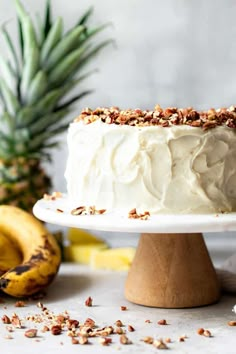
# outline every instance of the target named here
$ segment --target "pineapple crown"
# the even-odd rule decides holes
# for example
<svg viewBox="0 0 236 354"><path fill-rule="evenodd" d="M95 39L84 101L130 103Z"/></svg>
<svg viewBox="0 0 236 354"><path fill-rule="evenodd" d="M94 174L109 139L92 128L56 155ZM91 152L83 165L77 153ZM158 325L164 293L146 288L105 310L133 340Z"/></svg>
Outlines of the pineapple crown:
<svg viewBox="0 0 236 354"><path fill-rule="evenodd" d="M44 18L38 18L37 29L34 25L31 17L25 10L20 0L14 0L17 14L19 45L20 49L18 54L5 24L0 28L12 59L8 61L0 55L0 67L3 75L0 79L0 100L2 104L2 113L0 117L0 160L9 160L17 157L34 158L50 158L49 149L58 145L54 138L67 129L68 125L65 119L75 102L92 92L92 90L82 90L74 96L67 98L68 94L93 72L82 73L85 65L113 40L108 38L97 44L91 44L91 39L104 29L109 24L103 24L94 28L90 28L87 23L94 9L89 8L71 29L63 34L63 19L59 17L53 21L50 0L46 2ZM13 89L9 83L14 82Z"/></svg>

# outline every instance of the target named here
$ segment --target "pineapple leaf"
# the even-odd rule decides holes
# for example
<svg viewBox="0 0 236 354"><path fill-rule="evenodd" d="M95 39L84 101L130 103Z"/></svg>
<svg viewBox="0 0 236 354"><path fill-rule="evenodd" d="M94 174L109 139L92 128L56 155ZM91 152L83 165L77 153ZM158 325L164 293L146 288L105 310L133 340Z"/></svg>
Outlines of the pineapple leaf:
<svg viewBox="0 0 236 354"><path fill-rule="evenodd" d="M20 66L17 54L15 49L11 38L9 34L4 25L3 25L1 29L1 31L5 38L6 44L7 44L11 54L14 61L16 72L19 77L20 71Z"/></svg>
<svg viewBox="0 0 236 354"><path fill-rule="evenodd" d="M3 110L3 111L7 111L6 101L5 100L1 91L1 88L0 91L0 99L2 103L3 108L2 106Z"/></svg>
<svg viewBox="0 0 236 354"><path fill-rule="evenodd" d="M70 91L76 86L92 74L99 71L96 69L94 69L84 74L77 78L73 78L69 81L63 85L62 90L62 92L61 97L65 95Z"/></svg>
<svg viewBox="0 0 236 354"><path fill-rule="evenodd" d="M27 126L28 122L32 121L32 120L36 119L35 115L35 111L33 107L29 106L22 106L24 107L20 109L16 116L16 127L17 129L21 128L25 126Z"/></svg>
<svg viewBox="0 0 236 354"><path fill-rule="evenodd" d="M33 137L37 135L39 135L50 127L54 126L54 125L59 123L69 112L69 110L68 109L64 109L59 112L57 112L51 113L41 117L37 120L32 123L29 127L30 136Z"/></svg>
<svg viewBox="0 0 236 354"><path fill-rule="evenodd" d="M21 22L23 22L26 17L28 17L28 15L23 6L20 0L15 0L15 5L17 12L18 15Z"/></svg>
<svg viewBox="0 0 236 354"><path fill-rule="evenodd" d="M6 141L0 134L0 158L4 160L9 160L14 156L10 148L9 147L8 141L7 143Z"/></svg>
<svg viewBox="0 0 236 354"><path fill-rule="evenodd" d="M15 0L15 3L16 9L20 24L20 34L22 38L21 39L23 42L23 51L24 61L28 58L31 53L31 48L34 47L38 47L37 39L33 23L30 17L27 13L19 0Z"/></svg>
<svg viewBox="0 0 236 354"><path fill-rule="evenodd" d="M101 50L102 49L108 45L112 43L114 44L114 40L113 39L110 39L106 40L94 47L86 56L86 57L83 58L83 60L80 64L82 67L85 64L100 52Z"/></svg>
<svg viewBox="0 0 236 354"><path fill-rule="evenodd" d="M15 123L14 116L10 115L8 112L4 112L3 115L3 120L7 122L8 127L10 131L11 134L15 129Z"/></svg>
<svg viewBox="0 0 236 354"><path fill-rule="evenodd" d="M2 56L0 53L0 67L2 74L7 82L10 84L12 84L12 83L15 78L16 74L8 61L7 63L6 61Z"/></svg>
<svg viewBox="0 0 236 354"><path fill-rule="evenodd" d="M36 17L37 25L37 29L38 41L39 47L40 49L45 40L44 33L44 26L42 22L42 20L39 14L37 12Z"/></svg>
<svg viewBox="0 0 236 354"><path fill-rule="evenodd" d="M68 75L67 80L71 80L71 79L76 73L82 69L84 65L85 65L105 47L110 44L115 42L114 41L113 39L109 39L107 40L106 40L96 46L82 58L81 59L77 64L71 71L70 75Z"/></svg>
<svg viewBox="0 0 236 354"><path fill-rule="evenodd" d="M63 92L63 88L60 88L56 90L53 90L48 93L33 107L34 111L35 112L39 113L42 115L48 113L50 113L55 107L58 101L61 97ZM27 123L29 124L32 122L30 121Z"/></svg>
<svg viewBox="0 0 236 354"><path fill-rule="evenodd" d="M55 46L60 40L62 35L63 23L62 19L60 16L55 22L51 28L44 43L43 44L41 51L41 63L43 63L47 60L49 55Z"/></svg>
<svg viewBox="0 0 236 354"><path fill-rule="evenodd" d="M66 33L69 33L75 28L78 26L85 25L89 18L92 14L94 9L92 5L88 10L87 9L83 15L82 15L78 21L74 26L75 27L71 27L73 28L71 29Z"/></svg>
<svg viewBox="0 0 236 354"><path fill-rule="evenodd" d="M85 29L82 40L79 44L80 45L91 38L95 35L97 34L106 28L111 25L110 21L109 23L104 24L100 26L90 29L86 28Z"/></svg>
<svg viewBox="0 0 236 354"><path fill-rule="evenodd" d="M81 17L78 22L78 25L84 25L92 14L94 9L92 8L94 7L90 7Z"/></svg>
<svg viewBox="0 0 236 354"><path fill-rule="evenodd" d="M27 126L31 124L42 116L53 111L58 101L63 95L63 88L58 89L50 91L44 96L35 104L27 106L25 106L18 112L17 116L17 120L18 124L17 127Z"/></svg>
<svg viewBox="0 0 236 354"><path fill-rule="evenodd" d="M60 111L70 106L75 102L92 93L93 92L95 91L93 90L88 90L86 91L85 91L71 98L67 101L63 103L59 106L56 107L54 111L56 111L54 112Z"/></svg>
<svg viewBox="0 0 236 354"><path fill-rule="evenodd" d="M28 151L35 151L43 149L45 144L46 143L57 135L65 131L68 127L68 123L63 125L62 125L54 129L50 130L49 129L45 131L41 134L34 137L34 139L29 140Z"/></svg>
<svg viewBox="0 0 236 354"><path fill-rule="evenodd" d="M69 123L65 123L67 124L64 124L55 128L54 127L51 131L49 128L49 132L50 132L52 137L54 137L54 136L62 133L66 131L68 128Z"/></svg>
<svg viewBox="0 0 236 354"><path fill-rule="evenodd" d="M47 0L45 15L44 30L44 38L47 38L47 36L51 28L52 24L51 6L51 1L49 0Z"/></svg>
<svg viewBox="0 0 236 354"><path fill-rule="evenodd" d="M37 47L31 47L30 52L29 56L25 59L25 64L23 69L20 87L21 92L21 96L24 102L28 101L27 100L27 96L29 87L32 80L35 75L36 74L39 67L39 51Z"/></svg>
<svg viewBox="0 0 236 354"><path fill-rule="evenodd" d="M32 81L29 87L27 95L27 104L33 105L34 104L41 98L46 91L47 87L47 77L44 71L40 70L35 76Z"/></svg>
<svg viewBox="0 0 236 354"><path fill-rule="evenodd" d="M36 35L32 22L28 16L24 21L22 25L23 34L24 46L24 60L26 61L29 57L31 55L32 47L34 48L38 48L38 45Z"/></svg>
<svg viewBox="0 0 236 354"><path fill-rule="evenodd" d="M82 55L86 52L89 47L88 48L88 45L79 48L75 50L70 53L64 58L59 63L49 74L49 82L51 85L53 87L61 85L68 77L71 73L77 66L81 59Z"/></svg>
<svg viewBox="0 0 236 354"><path fill-rule="evenodd" d="M17 99L12 92L6 83L3 78L0 78L0 89L6 105L7 110L9 113L10 114L15 115L19 109L20 107L20 105Z"/></svg>
<svg viewBox="0 0 236 354"><path fill-rule="evenodd" d="M65 36L61 39L61 40L52 51L45 64L46 69L49 70L53 69L58 63L63 58L74 49L79 41L80 36L84 31L84 27L82 26L78 26Z"/></svg>
<svg viewBox="0 0 236 354"><path fill-rule="evenodd" d="M18 28L18 33L20 49L22 62L23 62L24 54L24 46L23 33L22 26L21 22L19 18L17 18Z"/></svg>
<svg viewBox="0 0 236 354"><path fill-rule="evenodd" d="M51 143L45 144L44 145L44 149L50 149L58 146L60 143L59 141L56 141Z"/></svg>

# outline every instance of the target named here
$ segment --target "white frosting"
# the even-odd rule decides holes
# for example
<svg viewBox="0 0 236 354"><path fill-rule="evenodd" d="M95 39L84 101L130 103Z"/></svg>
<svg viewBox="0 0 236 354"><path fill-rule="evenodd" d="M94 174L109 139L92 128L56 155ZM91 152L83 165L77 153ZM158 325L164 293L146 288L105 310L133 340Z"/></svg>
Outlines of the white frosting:
<svg viewBox="0 0 236 354"><path fill-rule="evenodd" d="M203 213L236 210L236 129L221 126L205 131L201 128L196 128L185 125L172 126L167 128L156 126L135 127L127 125L106 124L98 120L90 124L86 124L82 121L70 124L68 135L68 146L69 152L65 175L69 199L80 206L84 205L88 206L95 205L97 209L120 210L126 212L133 208L142 211L148 211L152 213Z"/></svg>

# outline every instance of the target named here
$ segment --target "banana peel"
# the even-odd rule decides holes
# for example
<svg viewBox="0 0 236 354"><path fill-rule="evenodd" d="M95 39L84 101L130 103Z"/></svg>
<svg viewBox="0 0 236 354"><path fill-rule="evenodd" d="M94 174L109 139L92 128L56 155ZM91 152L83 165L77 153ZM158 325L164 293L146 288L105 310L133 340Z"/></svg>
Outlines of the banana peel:
<svg viewBox="0 0 236 354"><path fill-rule="evenodd" d="M0 276L1 276L12 268L17 266L17 265L21 263L22 259L22 255L20 251L12 240L7 237L2 233L0 231Z"/></svg>
<svg viewBox="0 0 236 354"><path fill-rule="evenodd" d="M56 240L53 236L46 228L43 223L38 220L31 214L17 207L6 205L0 205L0 230L7 238L13 242L23 255L20 263L10 269L0 277L0 289L4 292L15 297L26 297L37 293L49 285L55 277L58 271L61 261L61 252Z"/></svg>

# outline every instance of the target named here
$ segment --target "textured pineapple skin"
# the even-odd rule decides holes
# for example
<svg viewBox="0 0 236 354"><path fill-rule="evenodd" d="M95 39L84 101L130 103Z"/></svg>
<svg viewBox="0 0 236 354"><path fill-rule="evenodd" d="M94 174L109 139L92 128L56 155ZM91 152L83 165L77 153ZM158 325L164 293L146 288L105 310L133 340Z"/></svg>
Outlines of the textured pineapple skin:
<svg viewBox="0 0 236 354"><path fill-rule="evenodd" d="M37 200L42 198L44 193L48 193L51 186L51 181L49 177L41 166L40 161L35 159L18 158L10 162L1 160L0 167L0 204L5 204L17 206L26 210L31 211L33 206Z"/></svg>

